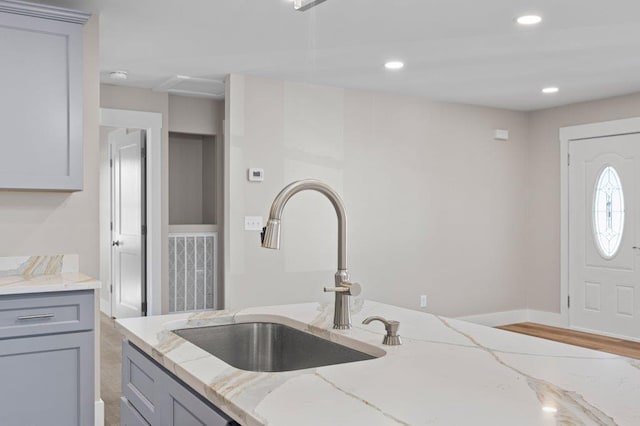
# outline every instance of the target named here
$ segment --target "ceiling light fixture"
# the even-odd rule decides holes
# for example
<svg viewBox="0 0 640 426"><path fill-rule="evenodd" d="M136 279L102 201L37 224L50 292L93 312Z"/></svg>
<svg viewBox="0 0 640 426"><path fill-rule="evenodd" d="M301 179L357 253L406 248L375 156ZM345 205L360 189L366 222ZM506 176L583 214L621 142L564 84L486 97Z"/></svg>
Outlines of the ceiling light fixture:
<svg viewBox="0 0 640 426"><path fill-rule="evenodd" d="M293 0L294 8L296 10L302 12L312 8L322 3L327 0Z"/></svg>
<svg viewBox="0 0 640 426"><path fill-rule="evenodd" d="M559 88L557 87L546 87L542 89L542 93L547 94L553 94L558 92L559 90Z"/></svg>
<svg viewBox="0 0 640 426"><path fill-rule="evenodd" d="M521 25L534 25L539 23L543 20L540 16L536 15L524 15L516 18L516 22Z"/></svg>
<svg viewBox="0 0 640 426"><path fill-rule="evenodd" d="M398 70L404 67L404 63L400 61L389 61L385 63L385 68L391 70Z"/></svg>
<svg viewBox="0 0 640 426"><path fill-rule="evenodd" d="M127 71L117 70L119 71L114 71L109 74L109 76L111 79L118 80L126 80L128 77L128 73Z"/></svg>
<svg viewBox="0 0 640 426"><path fill-rule="evenodd" d="M549 413L556 413L558 411L556 407L550 406L544 406L543 405L542 410Z"/></svg>

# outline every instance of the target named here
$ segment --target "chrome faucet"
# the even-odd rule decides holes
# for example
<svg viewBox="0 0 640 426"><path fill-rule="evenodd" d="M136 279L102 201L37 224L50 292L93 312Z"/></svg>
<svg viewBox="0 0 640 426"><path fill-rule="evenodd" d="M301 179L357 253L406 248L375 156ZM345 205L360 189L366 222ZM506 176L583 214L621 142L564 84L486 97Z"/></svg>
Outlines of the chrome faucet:
<svg viewBox="0 0 640 426"><path fill-rule="evenodd" d="M347 267L347 217L343 202L337 193L323 182L309 179L294 182L285 187L275 198L271 207L268 221L261 234L263 248L280 249L280 227L282 213L287 202L295 194L304 190L313 190L319 192L327 197L335 209L338 219L338 267L335 276L335 287L324 288L324 292L335 292L334 320L333 329L350 329L352 325L349 304L349 296L356 296L360 294L361 288L359 284L351 282Z"/></svg>

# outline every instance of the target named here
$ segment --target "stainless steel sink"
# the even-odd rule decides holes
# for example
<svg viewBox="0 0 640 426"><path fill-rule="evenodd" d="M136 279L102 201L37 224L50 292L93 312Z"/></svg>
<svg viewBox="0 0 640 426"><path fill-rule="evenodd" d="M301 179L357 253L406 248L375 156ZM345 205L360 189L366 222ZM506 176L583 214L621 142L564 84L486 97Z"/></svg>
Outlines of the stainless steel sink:
<svg viewBox="0 0 640 426"><path fill-rule="evenodd" d="M175 330L174 333L238 369L263 372L278 372L295 370L374 359L376 357L324 339L282 324L263 322L251 322Z"/></svg>

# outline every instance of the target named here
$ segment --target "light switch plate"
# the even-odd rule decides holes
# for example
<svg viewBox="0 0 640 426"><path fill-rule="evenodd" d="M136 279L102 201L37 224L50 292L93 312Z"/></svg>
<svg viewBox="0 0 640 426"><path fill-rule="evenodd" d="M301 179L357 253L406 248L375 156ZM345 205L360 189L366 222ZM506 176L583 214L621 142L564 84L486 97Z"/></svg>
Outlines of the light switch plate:
<svg viewBox="0 0 640 426"><path fill-rule="evenodd" d="M420 295L420 307L422 308L426 308L427 306L427 295Z"/></svg>
<svg viewBox="0 0 640 426"><path fill-rule="evenodd" d="M247 231L261 231L263 227L263 220L262 216L245 216L245 224L244 229Z"/></svg>

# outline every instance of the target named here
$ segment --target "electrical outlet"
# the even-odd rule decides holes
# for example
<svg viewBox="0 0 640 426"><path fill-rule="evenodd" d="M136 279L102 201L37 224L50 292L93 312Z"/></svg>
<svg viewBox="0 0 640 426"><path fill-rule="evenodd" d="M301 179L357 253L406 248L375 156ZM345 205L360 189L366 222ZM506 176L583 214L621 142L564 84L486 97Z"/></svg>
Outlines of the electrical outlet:
<svg viewBox="0 0 640 426"><path fill-rule="evenodd" d="M426 308L427 306L427 295L420 295L420 308Z"/></svg>
<svg viewBox="0 0 640 426"><path fill-rule="evenodd" d="M263 220L262 216L245 216L245 225L244 227L245 231L261 231L263 227Z"/></svg>

